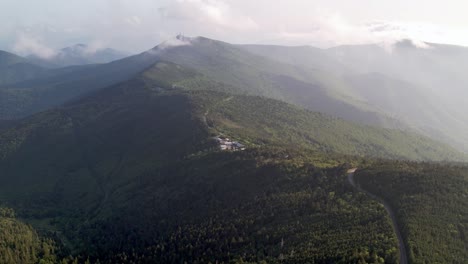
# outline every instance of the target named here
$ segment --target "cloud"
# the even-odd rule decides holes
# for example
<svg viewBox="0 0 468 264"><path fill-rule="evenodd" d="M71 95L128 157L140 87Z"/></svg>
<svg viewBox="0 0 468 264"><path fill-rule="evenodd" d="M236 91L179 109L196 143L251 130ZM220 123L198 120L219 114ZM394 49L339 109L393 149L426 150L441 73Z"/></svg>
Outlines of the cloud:
<svg viewBox="0 0 468 264"><path fill-rule="evenodd" d="M138 16L130 16L132 17L128 17L124 19L125 22L130 25L134 26L138 26L142 24L142 21L140 17Z"/></svg>
<svg viewBox="0 0 468 264"><path fill-rule="evenodd" d="M327 47L345 44L361 44L373 42L375 39L366 28L350 23L342 16L338 13L327 13L323 11L311 12L309 18L298 17L288 20L283 20L279 25L270 25L266 22L262 31L267 32L271 32L269 38L280 44L293 45L312 45L322 47Z"/></svg>
<svg viewBox="0 0 468 264"><path fill-rule="evenodd" d="M167 49L176 47L192 45L192 42L194 39L187 37L186 37L179 35L179 36L172 38L169 39L163 42L156 47L146 52L153 55L157 55L161 52Z"/></svg>
<svg viewBox="0 0 468 264"><path fill-rule="evenodd" d="M268 31L273 32L268 38L279 44L292 45L312 45L324 48L335 46L344 45L375 44L383 46L387 51L391 52L395 44L407 40L415 47L420 48L431 48L424 41L429 39L437 34L437 29L429 25L422 24L387 21L369 21L362 23L351 23L338 13L331 13L327 15L326 12L321 11L319 15L311 15L311 18L307 20L300 18L293 20L286 21L276 28L270 26Z"/></svg>
<svg viewBox="0 0 468 264"><path fill-rule="evenodd" d="M84 55L93 55L97 52L106 48L107 47L107 43L103 41L99 40L94 40L87 44L84 51Z"/></svg>
<svg viewBox="0 0 468 264"><path fill-rule="evenodd" d="M424 49L433 48L425 42L439 42L441 37L439 28L431 24L425 23L404 22L384 21L374 21L366 23L366 28L375 39L376 40L387 44L390 49L393 49L396 44L400 46L414 47Z"/></svg>
<svg viewBox="0 0 468 264"><path fill-rule="evenodd" d="M56 51L48 47L44 44L40 38L36 38L32 36L28 35L24 33L18 33L17 38L12 49L16 52L20 54L25 55L33 54L41 58L45 59L49 59L56 55Z"/></svg>
<svg viewBox="0 0 468 264"><path fill-rule="evenodd" d="M13 45L12 50L16 53L23 55L34 55L38 57L43 59L50 60L60 55L62 51L57 49L54 49L45 44L42 38L36 36L32 33L23 32L19 32ZM107 47L107 42L99 40L92 40L87 45L81 46L79 52L84 56L92 56L97 52Z"/></svg>
<svg viewBox="0 0 468 264"><path fill-rule="evenodd" d="M273 1L259 0L175 0L159 9L160 16L170 24L169 28L178 28L187 33L196 32L231 42L297 45L311 45L325 48L333 46L351 44L379 44L390 49L396 43L409 38L415 47L422 48L430 48L425 42L468 44L468 30L451 30L447 27L437 26L427 22L383 20L360 20L352 16L344 9L335 8L331 10L322 8L317 4L307 1L277 0Z"/></svg>
<svg viewBox="0 0 468 264"><path fill-rule="evenodd" d="M415 21L391 20L392 16L385 16L385 20L381 19L379 13L365 11L361 6L345 2L338 4L333 1L275 0L165 0L113 0L101 1L85 0L84 5L81 1L72 12L63 9L70 4L50 5L59 18L49 17L37 12L29 14L17 11L19 23L14 24L12 19L4 19L0 26L0 44L5 48L10 48L15 40L15 50L23 53L34 53L44 57L51 57L52 49L58 49L78 43L84 43L91 47L90 54L99 48L111 46L117 49L139 52L150 48L165 40L170 39L178 33L182 33L192 36L203 36L233 43L246 43L292 45L309 45L325 48L337 45L379 43L391 49L393 44L404 39L411 39L416 46L424 48L424 41L468 45L468 31L466 27L457 29L444 26L436 26L426 22L417 22L418 15L414 16ZM18 36L17 31L25 32L25 36ZM89 44L94 40L100 40L95 43ZM32 30L23 30L25 26Z"/></svg>
<svg viewBox="0 0 468 264"><path fill-rule="evenodd" d="M200 26L220 28L238 31L246 31L258 29L258 25L252 18L235 11L227 2L218 0L176 0L165 6L158 9L159 13L164 19L194 22Z"/></svg>
<svg viewBox="0 0 468 264"><path fill-rule="evenodd" d="M159 45L158 46L159 49L165 49L174 47L191 45L192 38L190 38L179 35L179 36L170 39L163 42Z"/></svg>

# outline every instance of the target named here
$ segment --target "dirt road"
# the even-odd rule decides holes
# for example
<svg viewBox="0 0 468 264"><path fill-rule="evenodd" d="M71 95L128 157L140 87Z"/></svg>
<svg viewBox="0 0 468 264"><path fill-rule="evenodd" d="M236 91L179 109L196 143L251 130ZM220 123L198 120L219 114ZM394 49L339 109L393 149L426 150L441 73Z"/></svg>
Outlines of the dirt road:
<svg viewBox="0 0 468 264"><path fill-rule="evenodd" d="M408 262L406 249L404 241L399 227L396 219L394 211L391 208L388 203L369 192L363 189L358 185L355 183L354 178L354 174L356 170L357 169L352 169L348 170L348 180L351 185L360 191L361 191L367 194L378 201L383 204L386 210L390 216L392 221L393 227L398 239L400 256L399 255L400 264L407 264Z"/></svg>

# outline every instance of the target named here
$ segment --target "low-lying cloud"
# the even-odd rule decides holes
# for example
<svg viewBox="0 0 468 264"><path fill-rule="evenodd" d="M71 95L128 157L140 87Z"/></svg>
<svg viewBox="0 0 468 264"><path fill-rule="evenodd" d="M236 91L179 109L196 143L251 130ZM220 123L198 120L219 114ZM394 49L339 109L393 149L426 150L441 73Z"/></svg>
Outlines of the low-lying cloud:
<svg viewBox="0 0 468 264"><path fill-rule="evenodd" d="M379 43L391 51L393 44L405 39L411 39L415 46L422 48L429 48L423 41L453 44L468 45L468 31L463 28L457 29L434 25L427 22L417 22L417 15L414 21L392 20L387 16L384 20L376 16L374 20L370 12L360 12L362 17L354 14L362 8L358 5L344 4L339 6L329 1L322 0L312 1L288 0L168 0L155 1L151 0L115 0L99 1L84 0L83 8L77 7L72 19L61 21L38 19L37 23L32 18L23 24L32 30L17 35L15 44L10 47L3 47L22 54L32 53L44 58L52 57L56 49L82 42L93 47L90 52L102 47L109 47L132 52L142 52L180 33L190 36L203 36L233 43L272 44L285 45L308 45L326 48L339 45ZM51 13L63 14L63 10L55 5L51 5ZM87 12L92 6L101 7L94 13ZM53 26L55 30L48 30Z"/></svg>
<svg viewBox="0 0 468 264"><path fill-rule="evenodd" d="M203 24L207 27L215 27L212 29L228 29L238 31L254 30L258 29L257 23L250 17L234 11L232 7L226 1L212 0L176 0L165 6L158 9L160 15L167 20L177 20Z"/></svg>
<svg viewBox="0 0 468 264"><path fill-rule="evenodd" d="M192 31L204 33L228 41L247 43L295 45L310 45L324 48L348 44L364 44L377 43L387 48L390 52L394 44L403 40L411 39L415 46L421 48L429 48L424 42L430 36L436 36L436 30L430 25L388 21L365 21L358 23L353 23L347 20L342 14L319 9L307 9L312 4L303 4L305 11L295 13L290 10L277 10L277 13L271 13L266 16L265 11L270 7L252 4L258 8L242 13L237 10L233 1L207 0L178 0L158 9L160 16L166 21L170 21L185 29L196 29ZM270 3L273 7L277 3ZM421 28L427 31L422 32Z"/></svg>
<svg viewBox="0 0 468 264"><path fill-rule="evenodd" d="M58 53L53 49L47 47L41 39L30 36L24 33L18 33L17 38L15 42L13 47L13 51L17 53L22 55L26 55L33 54L43 59L49 59L55 56Z"/></svg>
<svg viewBox="0 0 468 264"><path fill-rule="evenodd" d="M152 55L158 55L163 51L171 48L183 46L187 46L192 45L192 39L188 37L185 37L181 35L177 35L179 36L171 38L167 40L166 40L154 48L146 52Z"/></svg>

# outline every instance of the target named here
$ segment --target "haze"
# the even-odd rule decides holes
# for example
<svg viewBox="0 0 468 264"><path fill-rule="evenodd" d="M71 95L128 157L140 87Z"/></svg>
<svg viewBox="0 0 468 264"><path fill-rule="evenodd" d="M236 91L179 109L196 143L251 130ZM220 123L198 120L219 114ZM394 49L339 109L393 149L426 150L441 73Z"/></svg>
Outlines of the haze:
<svg viewBox="0 0 468 264"><path fill-rule="evenodd" d="M136 1L124 0L73 0L69 1L51 0L38 1L24 0L0 0L0 49L14 52L23 55L34 54L44 57L49 56L54 50L79 43L85 43L95 49L102 47L110 47L129 52L139 52L150 48L163 41L180 33L191 36L200 35L233 43L273 44L292 45L309 45L321 47L327 47L345 44L386 43L405 38L421 41L462 45L468 45L468 18L465 12L468 8L468 2L454 0L441 2L436 0L390 1L359 0L355 1L323 0L314 1L286 0L269 1L265 0L252 1L244 0L186 0L162 1L140 0Z"/></svg>

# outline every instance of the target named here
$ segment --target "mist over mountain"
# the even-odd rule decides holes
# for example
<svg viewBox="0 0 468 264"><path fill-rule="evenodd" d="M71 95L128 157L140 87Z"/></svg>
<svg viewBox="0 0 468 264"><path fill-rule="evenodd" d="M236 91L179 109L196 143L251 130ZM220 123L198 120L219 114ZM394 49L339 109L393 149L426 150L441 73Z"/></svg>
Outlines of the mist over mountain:
<svg viewBox="0 0 468 264"><path fill-rule="evenodd" d="M229 86L230 92L254 95L260 95L278 99L282 99L308 107L315 111L323 111L325 107L332 111L335 105L347 111L333 111L352 116L360 121L367 122L369 118L377 123L386 118L359 106L352 105L342 100L336 100L334 95L347 97L332 90L341 88L338 80L324 72L299 69L287 64L279 63L264 57L255 56L234 45L201 37L195 38L184 38L180 37L165 42L146 52L107 64L76 67L52 70L40 77L30 81L11 85L0 90L6 94L2 99L5 100L3 114L0 119L7 119L13 116L20 116L62 103L86 92L105 87L127 79L158 61L169 61L194 70L207 78L214 80ZM180 82L185 80L176 80ZM214 87L218 89L223 87Z"/></svg>
<svg viewBox="0 0 468 264"><path fill-rule="evenodd" d="M463 132L467 127L468 121L465 115L465 105L460 101L463 94L463 84L468 82L462 72L446 70L448 66L438 70L439 65L450 63L463 70L466 48L431 44L419 48L409 41L394 44L391 49L379 45L345 46L325 50L309 47L292 47L245 45L240 46L201 37L193 38L180 36L165 42L146 52L107 64L52 70L46 71L31 63L26 70L18 66L30 62L23 59L24 63L9 67L9 71L27 72L34 80L10 85L0 90L3 95L3 120L13 116L20 116L63 103L87 92L123 81L158 61L169 61L194 70L207 78L229 86L229 92L270 97L302 106L312 110L326 113L359 123L393 128L413 130L455 146L464 151L468 138ZM85 46L80 45L65 50L70 54L83 54ZM445 88L440 80L446 80ZM6 76L3 81L8 82Z"/></svg>
<svg viewBox="0 0 468 264"><path fill-rule="evenodd" d="M128 53L109 48L96 48L83 44L77 44L72 46L61 49L57 51L51 56L45 58L34 54L27 56L27 59L32 62L41 65L51 68L56 68L77 65L95 64L99 64L106 63L121 59L130 55Z"/></svg>
<svg viewBox="0 0 468 264"><path fill-rule="evenodd" d="M463 71L468 61L468 48L446 45L426 43L421 47L406 39L391 46L375 45L365 45L343 46L321 50L310 48L254 46L244 46L251 52L263 55L275 60L313 69L327 69L345 84L341 93L345 93L375 111L402 122L408 127L430 136L443 140L466 151L468 139L464 132L467 128L468 120L464 113L468 110L463 102L468 81Z"/></svg>

